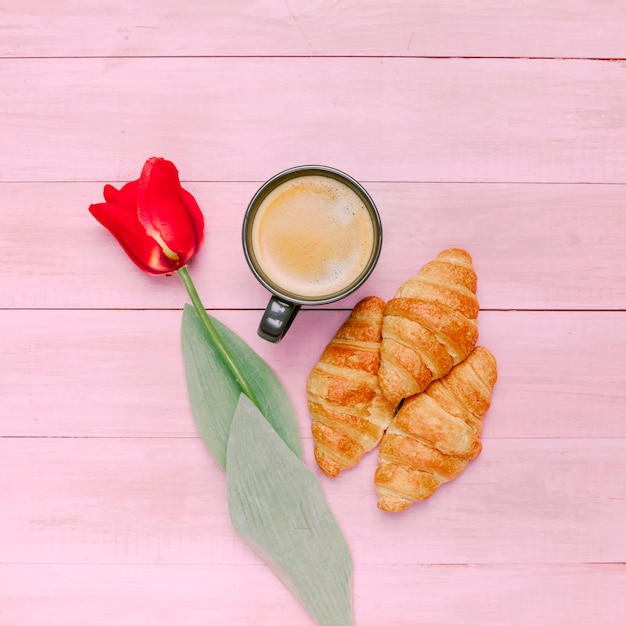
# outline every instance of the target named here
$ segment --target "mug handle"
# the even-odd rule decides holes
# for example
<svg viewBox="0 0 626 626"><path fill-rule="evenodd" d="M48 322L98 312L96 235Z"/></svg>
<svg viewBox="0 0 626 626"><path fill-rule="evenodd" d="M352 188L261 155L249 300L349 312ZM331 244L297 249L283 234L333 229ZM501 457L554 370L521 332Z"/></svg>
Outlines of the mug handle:
<svg viewBox="0 0 626 626"><path fill-rule="evenodd" d="M283 338L300 308L299 304L285 301L274 296L270 299L258 328L258 335L262 338L273 343L278 343Z"/></svg>

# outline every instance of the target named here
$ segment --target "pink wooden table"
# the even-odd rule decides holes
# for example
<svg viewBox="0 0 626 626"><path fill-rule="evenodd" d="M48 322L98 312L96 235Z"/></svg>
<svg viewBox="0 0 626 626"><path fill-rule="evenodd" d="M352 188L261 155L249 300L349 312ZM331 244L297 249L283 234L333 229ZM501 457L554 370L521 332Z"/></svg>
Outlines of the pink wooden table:
<svg viewBox="0 0 626 626"><path fill-rule="evenodd" d="M131 265L116 244L86 211L105 185L136 179L144 160L153 154L173 160L207 216L207 243L191 269L206 305L261 353L283 382L298 412L307 462L315 471L304 388L308 372L350 307L364 294L391 298L397 286L443 248L456 245L471 251L479 278L480 342L496 353L500 376L485 426L483 453L459 478L407 512L396 516L378 511L372 483L376 454L334 481L319 477L353 555L356 626L579 625L617 626L626 623L626 38L626 3L596 0L435 2L286 0L80 1L23 0L0 7L0 239L3 264L0 289L0 626L248 625L309 626L314 622L263 563L236 537L228 517L223 472L203 448L189 409L178 341L185 291L175 278L148 278ZM283 343L271 346L255 336L267 295L248 270L240 246L240 225L247 202L262 182L285 167L315 162L343 169L365 184L379 206L386 240L378 267L364 288L340 305L302 312Z"/></svg>

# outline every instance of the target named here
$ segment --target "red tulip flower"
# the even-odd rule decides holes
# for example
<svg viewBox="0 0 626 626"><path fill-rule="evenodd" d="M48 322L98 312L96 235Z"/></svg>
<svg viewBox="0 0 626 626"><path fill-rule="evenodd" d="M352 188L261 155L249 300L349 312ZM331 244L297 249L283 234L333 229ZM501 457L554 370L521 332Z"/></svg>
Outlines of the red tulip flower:
<svg viewBox="0 0 626 626"><path fill-rule="evenodd" d="M145 272L152 275L167 275L175 273L180 277L191 299L195 309L212 343L244 392L258 407L258 402L248 380L215 327L202 303L186 266L200 249L204 238L204 217L194 197L181 186L177 169L173 163L162 158L152 157L146 161L139 179L126 184L119 190L110 185L104 187L105 203L93 204L88 208L93 216L112 233L134 263Z"/></svg>
<svg viewBox="0 0 626 626"><path fill-rule="evenodd" d="M152 156L145 164L139 179L128 183L119 190L109 184L104 187L105 202L91 205L89 209L93 216L112 233L134 263L145 272L152 275L170 274L186 266L199 250L203 242L204 230L203 214L193 196L181 186L177 169L172 162Z"/></svg>

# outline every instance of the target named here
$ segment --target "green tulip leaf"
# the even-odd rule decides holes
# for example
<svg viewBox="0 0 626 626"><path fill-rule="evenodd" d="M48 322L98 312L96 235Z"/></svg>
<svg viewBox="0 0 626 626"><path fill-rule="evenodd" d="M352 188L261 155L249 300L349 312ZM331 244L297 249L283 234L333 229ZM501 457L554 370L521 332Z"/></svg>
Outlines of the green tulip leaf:
<svg viewBox="0 0 626 626"><path fill-rule="evenodd" d="M193 306L185 305L182 318L181 343L191 410L200 435L210 452L222 467L226 467L227 448L231 424L241 390L234 377L218 353ZM229 328L214 318L209 318L246 377L257 399L260 409L276 432L298 458L302 458L302 444L296 414L290 399L280 382L269 367L254 350Z"/></svg>
<svg viewBox="0 0 626 626"><path fill-rule="evenodd" d="M236 531L264 561L268 563L283 582L300 601L321 626L349 626L353 625L352 606L352 560L344 538L329 508L319 481L304 463L289 448L268 422L265 417L245 395L241 394L232 422L228 444L226 470L229 509L232 523Z"/></svg>

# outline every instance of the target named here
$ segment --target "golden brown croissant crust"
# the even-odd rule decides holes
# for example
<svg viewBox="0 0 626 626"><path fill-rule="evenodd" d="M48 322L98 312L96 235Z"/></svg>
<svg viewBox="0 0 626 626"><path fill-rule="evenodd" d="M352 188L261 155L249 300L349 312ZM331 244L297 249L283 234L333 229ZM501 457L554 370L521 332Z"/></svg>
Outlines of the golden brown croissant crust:
<svg viewBox="0 0 626 626"><path fill-rule="evenodd" d="M461 249L451 248L442 252L402 285L385 307L382 330L381 357L379 380L383 395L395 406L403 399L422 391L433 381L447 374L453 366L464 360L475 346L478 338L477 316L479 308L476 296L477 279L470 254Z"/></svg>
<svg viewBox="0 0 626 626"><path fill-rule="evenodd" d="M427 499L441 484L457 477L470 460L477 457L481 450L482 419L490 406L492 390L497 378L496 358L485 348L479 345L464 361L457 365L444 377L434 382L423 392L406 399L384 435L379 452L379 465L376 471L375 480L379 508L392 512L402 511L418 500Z"/></svg>
<svg viewBox="0 0 626 626"><path fill-rule="evenodd" d="M324 473L332 477L357 463L365 453L377 445L393 416L393 408L382 395L378 382L382 318L385 304L382 299L372 296L363 299L355 306L350 316L325 349L319 361L312 370L307 383L308 406L311 416L315 458Z"/></svg>

